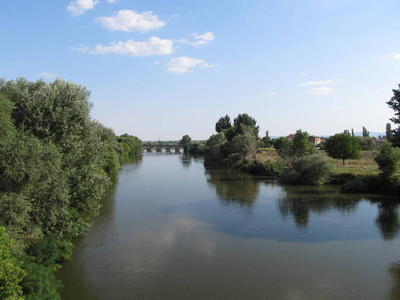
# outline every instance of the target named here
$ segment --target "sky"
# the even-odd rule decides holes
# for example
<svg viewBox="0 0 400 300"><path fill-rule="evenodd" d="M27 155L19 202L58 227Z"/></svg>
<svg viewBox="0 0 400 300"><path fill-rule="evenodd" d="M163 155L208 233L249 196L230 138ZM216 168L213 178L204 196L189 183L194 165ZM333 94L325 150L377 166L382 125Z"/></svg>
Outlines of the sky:
<svg viewBox="0 0 400 300"><path fill-rule="evenodd" d="M300 129L312 135L333 135L346 129L358 132L365 126L370 132L385 132L385 126L395 114L386 103L393 95L392 89L399 89L400 77L400 24L398 0L168 0L57 0L0 0L0 77L10 81L22 77L32 81L42 79L49 82L58 77L81 85L91 91L90 100L93 104L91 116L120 135L126 133L137 136L144 141L157 140L178 140L187 134L194 140L203 140L215 133L215 124L221 116L229 115L232 121L238 114L247 113L258 122L261 137L268 131L270 136L286 136Z"/></svg>

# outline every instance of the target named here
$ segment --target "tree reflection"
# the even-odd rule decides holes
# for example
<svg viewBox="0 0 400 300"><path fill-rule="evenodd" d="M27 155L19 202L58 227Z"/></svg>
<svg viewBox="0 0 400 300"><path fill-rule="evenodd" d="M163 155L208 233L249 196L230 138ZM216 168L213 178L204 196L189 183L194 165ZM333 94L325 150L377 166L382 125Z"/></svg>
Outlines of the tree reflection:
<svg viewBox="0 0 400 300"><path fill-rule="evenodd" d="M244 173L237 172L223 168L219 168L205 164L205 172L208 184L216 188L216 192L223 206L228 207L235 205L249 209L253 207L259 193L259 182L255 177Z"/></svg>
<svg viewBox="0 0 400 300"><path fill-rule="evenodd" d="M358 201L362 199L361 197L354 198L354 195L349 196L342 194L338 194L336 189L331 186L321 186L317 187L313 186L283 186L283 191L277 201L279 210L283 218L287 218L288 216L293 215L296 225L300 228L307 228L310 215L310 213L322 214L332 210L338 210L346 214L350 213L356 209Z"/></svg>
<svg viewBox="0 0 400 300"><path fill-rule="evenodd" d="M382 201L378 207L378 216L376 220L377 225L381 231L382 235L385 240L389 240L394 238L398 234L400 229L400 225L398 211L398 203L391 201Z"/></svg>
<svg viewBox="0 0 400 300"><path fill-rule="evenodd" d="M188 153L185 153L181 155L180 158L181 161L183 166L186 168L187 168L191 165L193 157Z"/></svg>
<svg viewBox="0 0 400 300"><path fill-rule="evenodd" d="M395 300L400 299L400 262L395 262L397 263L393 263L389 268L388 271L392 278L393 282L392 281L392 286L389 294L391 299Z"/></svg>

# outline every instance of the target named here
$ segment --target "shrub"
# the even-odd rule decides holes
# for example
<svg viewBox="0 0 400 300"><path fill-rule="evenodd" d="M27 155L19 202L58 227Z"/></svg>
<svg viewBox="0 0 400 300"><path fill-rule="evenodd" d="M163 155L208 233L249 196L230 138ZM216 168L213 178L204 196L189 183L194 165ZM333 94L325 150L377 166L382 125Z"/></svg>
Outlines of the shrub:
<svg viewBox="0 0 400 300"><path fill-rule="evenodd" d="M328 181L333 170L333 167L328 157L320 153L319 153L301 158L296 159L293 163L292 168L284 172L279 179L281 183L288 184L297 184L316 185L320 185L325 183Z"/></svg>

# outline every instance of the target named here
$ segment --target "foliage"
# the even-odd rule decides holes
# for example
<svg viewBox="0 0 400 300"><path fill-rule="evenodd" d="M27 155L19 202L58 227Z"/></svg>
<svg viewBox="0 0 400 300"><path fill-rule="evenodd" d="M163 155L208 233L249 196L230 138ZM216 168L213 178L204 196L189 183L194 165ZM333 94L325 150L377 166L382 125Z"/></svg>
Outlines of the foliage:
<svg viewBox="0 0 400 300"><path fill-rule="evenodd" d="M256 151L257 153L257 142L253 134L253 128L248 126L243 126L242 124L242 134L235 136L232 140L230 144L231 151L234 153L241 153L245 158L247 155L251 155L253 162L257 164Z"/></svg>
<svg viewBox="0 0 400 300"><path fill-rule="evenodd" d="M22 287L19 285L25 275L25 271L21 268L22 262L12 255L13 245L12 240L10 240L6 232L4 227L0 227L0 299L22 299Z"/></svg>
<svg viewBox="0 0 400 300"><path fill-rule="evenodd" d="M362 135L364 138L369 137L369 131L364 127L362 127Z"/></svg>
<svg viewBox="0 0 400 300"><path fill-rule="evenodd" d="M325 143L325 149L329 156L336 159L343 159L343 165L345 165L345 159L360 159L360 146L358 140L354 137L347 133L343 133L341 134L337 134L328 138Z"/></svg>
<svg viewBox="0 0 400 300"><path fill-rule="evenodd" d="M309 136L307 132L302 132L301 130L297 130L297 131L294 138L293 139L293 143L291 153L292 156L300 157L304 157L312 154L316 151L314 145L309 142L308 138Z"/></svg>
<svg viewBox="0 0 400 300"><path fill-rule="evenodd" d="M269 131L266 131L266 135L264 136L262 140L264 144L262 148L268 148L272 147L273 143L270 137L269 136Z"/></svg>
<svg viewBox="0 0 400 300"><path fill-rule="evenodd" d="M367 137L356 137L360 145L361 149L362 150L367 151L371 151L376 150L377 146L376 139L373 137L365 136Z"/></svg>
<svg viewBox="0 0 400 300"><path fill-rule="evenodd" d="M229 143L224 133L220 133L216 135L212 135L206 142L205 147L205 154L207 159L212 160L219 162L223 162L227 157L228 153L228 147Z"/></svg>
<svg viewBox="0 0 400 300"><path fill-rule="evenodd" d="M280 156L284 158L286 158L290 156L292 152L293 144L294 143L287 138L285 137L281 137L279 138L274 140L274 147L277 151Z"/></svg>
<svg viewBox="0 0 400 300"><path fill-rule="evenodd" d="M130 156L141 152L142 146L140 140L135 137L126 135L118 140L113 131L90 118L91 104L88 99L90 94L84 87L58 79L50 83L42 81L30 82L24 79L13 81L2 81L0 85L0 226L5 226L10 238L14 238L16 247L15 251L23 262L23 278L20 285L26 299L59 299L57 292L60 286L53 273L58 268L57 263L69 257L72 251L70 239L83 233L89 225L89 216L98 213L100 206L99 201L110 184L110 175L120 168L120 164L125 155ZM21 290L15 285L13 294L19 295ZM19 265L15 265L15 276L20 277L18 270Z"/></svg>
<svg viewBox="0 0 400 300"><path fill-rule="evenodd" d="M221 117L216 124L215 127L216 132L219 133L224 130L228 129L232 126L230 120L230 118L227 114L225 117Z"/></svg>
<svg viewBox="0 0 400 300"><path fill-rule="evenodd" d="M123 152L123 157L127 158L130 157L135 157L141 154L142 152L143 145L142 141L138 138L128 134L126 133L117 138L118 144L119 142L122 146Z"/></svg>
<svg viewBox="0 0 400 300"><path fill-rule="evenodd" d="M248 115L249 114L243 113L245 114L239 114L234 120L234 126L236 129L236 135L245 133L244 132L244 130L248 130L248 128L251 128L252 134L257 140L258 138L259 126L257 126L257 124L256 120Z"/></svg>
<svg viewBox="0 0 400 300"><path fill-rule="evenodd" d="M391 124L389 123L387 123L386 126L386 137L387 141L389 141L390 142L392 138L393 133L391 128Z"/></svg>
<svg viewBox="0 0 400 300"><path fill-rule="evenodd" d="M399 167L400 157L400 148L394 148L390 142L385 142L381 147L379 153L375 156L375 160L378 165L381 172L380 174L383 179L388 180L393 179L393 176L397 171Z"/></svg>
<svg viewBox="0 0 400 300"><path fill-rule="evenodd" d="M394 124L399 125L400 123L400 83L399 85L399 89L394 89L392 90L394 95L392 97L387 103L389 107L393 109L395 113L395 117L394 117L390 119ZM394 146L399 147L400 145L400 127L399 127L395 129L394 128L392 137L390 141L392 142Z"/></svg>
<svg viewBox="0 0 400 300"><path fill-rule="evenodd" d="M179 140L179 145L183 147L184 149L184 153L188 153L190 146L192 142L191 143L191 139L189 135L184 135L180 141Z"/></svg>
<svg viewBox="0 0 400 300"><path fill-rule="evenodd" d="M316 185L320 185L328 182L329 178L333 171L333 167L331 163L328 158L324 155L320 153L316 153L305 157L301 157L296 159L292 164L292 168L288 169L280 176L279 181L285 184L299 184Z"/></svg>

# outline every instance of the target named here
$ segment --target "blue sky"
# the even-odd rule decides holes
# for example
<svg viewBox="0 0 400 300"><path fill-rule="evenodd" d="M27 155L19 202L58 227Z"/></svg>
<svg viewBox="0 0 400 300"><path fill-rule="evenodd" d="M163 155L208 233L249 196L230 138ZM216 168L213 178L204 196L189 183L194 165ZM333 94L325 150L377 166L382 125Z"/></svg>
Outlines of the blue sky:
<svg viewBox="0 0 400 300"><path fill-rule="evenodd" d="M240 113L246 113L255 118L259 124L261 137L267 129L271 136L285 136L300 129L314 135L329 135L353 128L357 132L364 126L370 131L384 132L386 124L395 113L386 104L400 84L400 24L398 0L365 1L353 0L168 0L74 0L70 1L26 0L1 0L0 5L0 39L1 49L0 76L8 80L24 77L33 81L41 78L50 82L57 77L74 82L86 87L91 91L92 117L114 130L118 134L129 133L145 140L176 140L187 134L194 139L207 139L214 131L215 124L221 116L229 115L232 119Z"/></svg>

